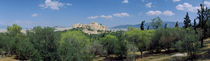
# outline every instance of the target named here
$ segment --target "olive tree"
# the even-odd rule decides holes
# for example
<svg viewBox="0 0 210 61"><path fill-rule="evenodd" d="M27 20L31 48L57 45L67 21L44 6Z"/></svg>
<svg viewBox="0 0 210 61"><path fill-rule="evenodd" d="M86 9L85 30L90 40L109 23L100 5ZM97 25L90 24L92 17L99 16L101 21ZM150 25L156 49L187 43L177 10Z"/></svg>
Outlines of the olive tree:
<svg viewBox="0 0 210 61"><path fill-rule="evenodd" d="M200 35L195 33L195 31L191 31L194 29L189 29L188 27L187 31L186 29L184 35L183 33L184 37L178 42L180 44L178 45L179 47L177 48L182 49L183 49L183 51L187 52L190 59L196 58L195 57L195 56L198 51L200 47L199 38L200 40Z"/></svg>
<svg viewBox="0 0 210 61"><path fill-rule="evenodd" d="M62 61L91 61L92 59L91 57L93 56L91 55L89 50L90 46L90 41L87 36L86 36L80 31L68 31L66 32L61 34L61 36L62 36L60 41L58 42L59 44L58 53L61 60Z"/></svg>
<svg viewBox="0 0 210 61"><path fill-rule="evenodd" d="M108 54L114 54L120 57L122 57L126 55L127 53L126 41L125 40L121 40L116 37L116 36L110 34L106 35L106 36L102 38L102 42L104 42L102 44L106 50Z"/></svg>
<svg viewBox="0 0 210 61"><path fill-rule="evenodd" d="M161 18L159 17L155 17L157 18L153 18L151 23L149 24L154 28L152 29L156 29L161 28L162 22Z"/></svg>
<svg viewBox="0 0 210 61"><path fill-rule="evenodd" d="M132 43L134 43L134 44L138 49L141 53L141 55L143 55L143 51L147 49L149 46L151 38L153 35L153 30L141 30L134 28L129 29L126 33L127 39L127 40Z"/></svg>
<svg viewBox="0 0 210 61"><path fill-rule="evenodd" d="M35 49L31 42L27 39L23 40L22 41L17 43L16 47L17 47L16 51L16 55L18 59L23 60L27 60L32 58L33 56L34 58L35 53L36 55L38 51Z"/></svg>
<svg viewBox="0 0 210 61"><path fill-rule="evenodd" d="M47 61L57 60L58 59L57 56L57 43L58 39L57 41L58 38L56 38L60 35L56 35L54 31L54 28L48 27L42 27L39 26L35 27L31 30L27 31L27 34L26 32L28 39L29 37L29 40L37 51L38 51L35 56L36 57L31 57L33 58L31 59L36 61L38 59L42 60Z"/></svg>
<svg viewBox="0 0 210 61"><path fill-rule="evenodd" d="M7 53L10 54L15 54L16 52L17 46L16 48L17 43L22 42L22 41L24 38L23 32L22 34L21 32L22 28L16 24L11 25L13 26L9 26L8 25L7 30L4 40L5 39L4 41L9 45L5 45L9 48L7 48Z"/></svg>

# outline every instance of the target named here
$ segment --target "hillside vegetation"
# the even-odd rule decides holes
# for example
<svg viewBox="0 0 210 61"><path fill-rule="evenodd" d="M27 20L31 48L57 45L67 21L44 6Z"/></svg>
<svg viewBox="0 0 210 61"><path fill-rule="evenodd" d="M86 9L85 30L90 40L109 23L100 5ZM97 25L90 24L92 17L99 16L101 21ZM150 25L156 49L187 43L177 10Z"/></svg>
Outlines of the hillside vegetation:
<svg viewBox="0 0 210 61"><path fill-rule="evenodd" d="M7 32L0 33L0 60L5 61L21 60L34 61L182 61L205 60L209 60L209 47L210 27L210 20L208 19L210 15L210 10L201 5L201 10L198 10L198 17L199 18L195 19L200 21L196 24L195 20L193 25L187 12L183 22L185 26L181 27L177 21L173 28L168 28L167 24L163 24L160 17L153 18L150 24L151 29L146 29L144 25L145 21L140 24L139 28L134 28L130 27L125 31L111 31L107 30L98 34L90 34L86 33L80 28L75 28L64 31L55 31L55 29L51 27L45 27L35 26L32 30L28 30L24 33L21 32L22 28L18 25L14 24L7 27Z"/></svg>

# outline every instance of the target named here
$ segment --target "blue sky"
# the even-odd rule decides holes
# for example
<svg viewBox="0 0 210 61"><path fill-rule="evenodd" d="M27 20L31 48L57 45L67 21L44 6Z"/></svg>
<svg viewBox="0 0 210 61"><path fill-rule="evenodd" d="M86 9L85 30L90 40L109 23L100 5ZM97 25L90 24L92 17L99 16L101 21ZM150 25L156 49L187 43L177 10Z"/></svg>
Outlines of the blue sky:
<svg viewBox="0 0 210 61"><path fill-rule="evenodd" d="M0 5L0 27L4 27L4 29L7 25L16 24L17 24L25 28L30 28L34 26L62 26L66 27L71 26L74 24L80 23L83 24L87 24L93 21L100 23L106 26L111 27L119 25L132 24L139 24L142 20L146 20L146 22L150 22L152 18L154 18L158 16L160 16L163 21L174 22L178 21L183 23L183 19L187 11L188 12L192 20L196 17L196 11L199 7L199 4L202 3L202 0L1 0ZM210 7L210 0L205 0L205 5L209 7Z"/></svg>

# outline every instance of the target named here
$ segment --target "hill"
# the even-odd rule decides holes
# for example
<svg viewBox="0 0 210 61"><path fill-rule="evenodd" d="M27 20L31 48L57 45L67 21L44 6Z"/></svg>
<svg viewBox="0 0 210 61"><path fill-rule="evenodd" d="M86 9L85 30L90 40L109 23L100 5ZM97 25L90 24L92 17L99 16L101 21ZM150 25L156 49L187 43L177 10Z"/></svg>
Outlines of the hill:
<svg viewBox="0 0 210 61"><path fill-rule="evenodd" d="M111 29L128 29L126 28L131 27L140 28L140 24L135 24L133 25L129 24L127 25L121 25L112 27ZM163 22L162 25L163 28L166 23L168 24L167 27L172 28L175 26L176 22ZM149 25L151 30L152 28L149 23L145 23L144 27L146 30ZM183 23L179 23L179 27L182 27L184 24Z"/></svg>

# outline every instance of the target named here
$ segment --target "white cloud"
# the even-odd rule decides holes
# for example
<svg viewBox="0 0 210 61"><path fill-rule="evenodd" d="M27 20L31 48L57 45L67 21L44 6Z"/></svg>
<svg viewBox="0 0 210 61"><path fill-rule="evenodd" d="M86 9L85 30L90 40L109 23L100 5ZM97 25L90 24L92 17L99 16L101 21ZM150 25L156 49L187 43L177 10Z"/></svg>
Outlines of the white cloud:
<svg viewBox="0 0 210 61"><path fill-rule="evenodd" d="M128 3L128 0L123 0L122 3Z"/></svg>
<svg viewBox="0 0 210 61"><path fill-rule="evenodd" d="M33 17L37 17L39 15L37 13L33 13L32 16Z"/></svg>
<svg viewBox="0 0 210 61"><path fill-rule="evenodd" d="M171 11L167 10L162 12L158 10L154 11L149 11L145 13L148 15L152 15L159 16L160 15L171 16L176 15Z"/></svg>
<svg viewBox="0 0 210 61"><path fill-rule="evenodd" d="M147 2L146 7L151 8L152 7L152 3L150 3L152 2L148 3Z"/></svg>
<svg viewBox="0 0 210 61"><path fill-rule="evenodd" d="M178 2L182 0L180 0L173 0L173 2Z"/></svg>
<svg viewBox="0 0 210 61"><path fill-rule="evenodd" d="M162 13L163 12L156 10L158 11L149 11L145 14L150 15L161 15Z"/></svg>
<svg viewBox="0 0 210 61"><path fill-rule="evenodd" d="M96 19L100 18L111 19L114 17L125 17L130 16L130 14L126 12L123 12L119 13L115 13L111 15L105 15L95 16L91 16L87 18L89 19Z"/></svg>
<svg viewBox="0 0 210 61"><path fill-rule="evenodd" d="M112 17L112 15L104 16L106 15L102 15L99 17L107 19L111 19Z"/></svg>
<svg viewBox="0 0 210 61"><path fill-rule="evenodd" d="M66 3L67 6L72 6L72 3Z"/></svg>
<svg viewBox="0 0 210 61"><path fill-rule="evenodd" d="M97 19L99 17L97 16L92 16L88 17L88 19Z"/></svg>
<svg viewBox="0 0 210 61"><path fill-rule="evenodd" d="M167 10L163 12L163 15L168 16L173 16L175 14L171 11Z"/></svg>
<svg viewBox="0 0 210 61"><path fill-rule="evenodd" d="M141 0L143 2L146 0Z"/></svg>
<svg viewBox="0 0 210 61"><path fill-rule="evenodd" d="M49 8L53 10L58 10L62 7L66 5L67 6L71 6L73 4L69 3L63 3L58 1L52 0L45 0L45 3L44 4L40 4L39 6L45 8Z"/></svg>
<svg viewBox="0 0 210 61"><path fill-rule="evenodd" d="M204 4L208 7L210 7L210 2L206 1L204 1Z"/></svg>
<svg viewBox="0 0 210 61"><path fill-rule="evenodd" d="M196 12L198 8L199 9L201 8L198 6L192 6L192 5L188 3L184 3L182 4L178 4L176 7L177 10L180 10L192 12Z"/></svg>
<svg viewBox="0 0 210 61"><path fill-rule="evenodd" d="M124 12L120 13L116 13L112 15L118 17L130 16L128 13Z"/></svg>

